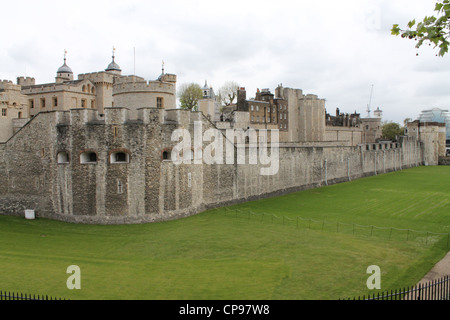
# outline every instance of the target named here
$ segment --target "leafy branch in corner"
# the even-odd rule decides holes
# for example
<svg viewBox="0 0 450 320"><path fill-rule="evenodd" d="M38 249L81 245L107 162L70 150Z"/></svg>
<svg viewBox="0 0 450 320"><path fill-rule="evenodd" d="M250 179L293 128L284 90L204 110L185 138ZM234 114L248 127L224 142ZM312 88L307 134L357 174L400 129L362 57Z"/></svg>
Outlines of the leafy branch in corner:
<svg viewBox="0 0 450 320"><path fill-rule="evenodd" d="M434 45L434 48L439 48L439 52L435 55L443 57L448 51L449 47L450 25L450 0L440 0L436 3L435 10L435 15L425 17L422 21L417 23L415 19L409 22L405 30L401 29L398 24L394 24L390 34L397 36L399 35L403 38L413 39L417 41L416 48L419 49L424 43L428 43L429 46Z"/></svg>

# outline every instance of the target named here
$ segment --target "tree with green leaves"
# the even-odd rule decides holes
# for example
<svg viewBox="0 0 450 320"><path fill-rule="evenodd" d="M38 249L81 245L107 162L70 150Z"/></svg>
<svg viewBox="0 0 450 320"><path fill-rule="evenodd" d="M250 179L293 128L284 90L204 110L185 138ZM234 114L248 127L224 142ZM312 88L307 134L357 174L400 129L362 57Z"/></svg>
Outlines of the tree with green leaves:
<svg viewBox="0 0 450 320"><path fill-rule="evenodd" d="M382 127L382 138L388 140L395 141L397 136L399 136L404 134L404 130L398 123L390 122L385 122Z"/></svg>
<svg viewBox="0 0 450 320"><path fill-rule="evenodd" d="M193 111L197 111L198 107L198 102L202 97L202 89L199 84L193 83L185 83L180 86L178 91L178 95L180 100L182 110L183 109L187 109Z"/></svg>
<svg viewBox="0 0 450 320"><path fill-rule="evenodd" d="M448 54L450 30L450 0L438 0L435 6L435 15L425 17L422 21L418 22L414 19L409 22L406 29L401 29L398 24L394 24L391 30L392 35L399 35L403 38L413 39L417 41L416 48L420 48L424 43L428 43L430 46L434 44L434 48L439 48L439 52L435 55L444 56L447 52Z"/></svg>

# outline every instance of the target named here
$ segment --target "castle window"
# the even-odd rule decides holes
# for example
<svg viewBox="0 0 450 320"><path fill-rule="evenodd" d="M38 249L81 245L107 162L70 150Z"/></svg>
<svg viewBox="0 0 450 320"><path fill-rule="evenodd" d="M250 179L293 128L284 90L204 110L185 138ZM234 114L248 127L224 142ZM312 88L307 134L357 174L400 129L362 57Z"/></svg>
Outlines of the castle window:
<svg viewBox="0 0 450 320"><path fill-rule="evenodd" d="M41 108L45 108L45 103L46 105L45 100L45 98L41 98L40 100L40 104Z"/></svg>
<svg viewBox="0 0 450 320"><path fill-rule="evenodd" d="M87 151L89 152L85 152L80 155L80 163L83 164L93 164L97 163L97 155L95 152L91 152Z"/></svg>
<svg viewBox="0 0 450 320"><path fill-rule="evenodd" d="M111 153L110 158L110 162L113 163L129 163L129 154L125 152L114 152L116 153Z"/></svg>
<svg viewBox="0 0 450 320"><path fill-rule="evenodd" d="M170 158L172 157L171 155L171 151L170 149L166 149L162 151L161 159L164 161L169 161L173 160Z"/></svg>
<svg viewBox="0 0 450 320"><path fill-rule="evenodd" d="M122 194L123 192L123 185L122 183L118 178L117 183L117 192L118 194Z"/></svg>
<svg viewBox="0 0 450 320"><path fill-rule="evenodd" d="M94 109L95 109L95 100L91 100L91 108Z"/></svg>
<svg viewBox="0 0 450 320"><path fill-rule="evenodd" d="M34 100L33 99L29 99L29 106L32 110L34 107Z"/></svg>
<svg viewBox="0 0 450 320"><path fill-rule="evenodd" d="M82 108L86 108L86 101L87 100L83 99L81 101L81 106Z"/></svg>
<svg viewBox="0 0 450 320"><path fill-rule="evenodd" d="M58 98L57 97L53 97L52 100L52 105L53 107L57 107L58 105Z"/></svg>
<svg viewBox="0 0 450 320"><path fill-rule="evenodd" d="M18 118L21 119L22 117L22 112L18 112Z"/></svg>
<svg viewBox="0 0 450 320"><path fill-rule="evenodd" d="M69 159L69 154L67 152L63 151L61 152L59 152L57 156L57 160L58 164L66 164L70 162Z"/></svg>
<svg viewBox="0 0 450 320"><path fill-rule="evenodd" d="M251 111L254 111L254 107L255 106L251 105Z"/></svg>
<svg viewBox="0 0 450 320"><path fill-rule="evenodd" d="M259 106L256 106L256 111L259 111Z"/></svg>
<svg viewBox="0 0 450 320"><path fill-rule="evenodd" d="M163 102L163 98L161 97L157 97L157 108L162 108L164 107Z"/></svg>
<svg viewBox="0 0 450 320"><path fill-rule="evenodd" d="M4 108L2 110L2 116L5 117L7 116L7 110L8 109Z"/></svg>

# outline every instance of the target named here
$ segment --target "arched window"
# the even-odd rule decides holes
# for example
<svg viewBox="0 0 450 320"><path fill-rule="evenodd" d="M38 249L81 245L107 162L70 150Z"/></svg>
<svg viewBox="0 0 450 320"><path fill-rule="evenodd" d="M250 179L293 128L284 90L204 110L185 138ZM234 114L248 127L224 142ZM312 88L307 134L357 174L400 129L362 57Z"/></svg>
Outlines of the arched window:
<svg viewBox="0 0 450 320"><path fill-rule="evenodd" d="M119 151L121 152L114 152L110 154L110 163L129 163L129 154L125 152Z"/></svg>
<svg viewBox="0 0 450 320"><path fill-rule="evenodd" d="M66 164L70 162L69 154L65 151L62 151L57 154L57 163L60 164Z"/></svg>
<svg viewBox="0 0 450 320"><path fill-rule="evenodd" d="M81 153L80 158L80 163L83 164L96 164L97 162L97 155L95 152L91 151L89 151Z"/></svg>
<svg viewBox="0 0 450 320"><path fill-rule="evenodd" d="M172 149L170 148L167 148L163 149L163 150L161 154L161 160L164 161L172 161Z"/></svg>

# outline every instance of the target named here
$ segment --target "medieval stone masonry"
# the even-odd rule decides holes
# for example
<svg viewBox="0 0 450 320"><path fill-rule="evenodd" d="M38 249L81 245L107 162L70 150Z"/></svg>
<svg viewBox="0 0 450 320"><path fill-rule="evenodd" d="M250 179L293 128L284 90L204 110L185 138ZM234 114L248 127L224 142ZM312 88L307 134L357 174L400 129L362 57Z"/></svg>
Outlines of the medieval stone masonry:
<svg viewBox="0 0 450 320"><path fill-rule="evenodd" d="M403 135L397 142L377 141L381 119L362 119L358 114L346 115L337 110L335 118L326 113L324 100L296 89L277 87L273 96L267 88L258 92L255 99L247 100L244 87L239 89L238 102L224 118L211 88L204 86L204 99L199 102L199 112L176 109L176 75L163 73L158 79L149 81L137 76L124 76L114 59L105 71L79 75L76 81L65 59L53 84L36 85L34 78L19 77L17 85L7 80L0 83L0 100L6 112L2 119L0 151L0 214L23 215L26 209L35 210L37 216L71 222L109 224L154 222L190 216L206 209L384 173L424 164L437 164L435 149L427 146L432 140ZM244 141L230 141L229 133L238 131L246 134ZM188 146L180 155L178 131L183 133L182 139ZM214 162L207 162L198 155L213 155ZM261 150L269 153L270 164L263 159ZM257 143L267 143L267 151ZM261 174L271 166L271 174Z"/></svg>

